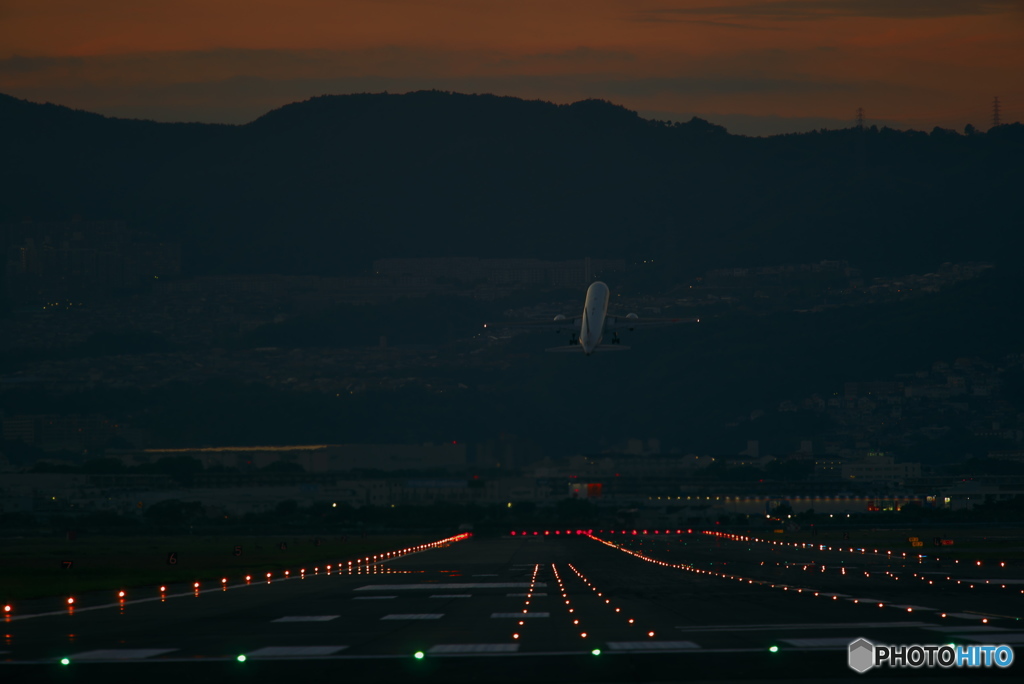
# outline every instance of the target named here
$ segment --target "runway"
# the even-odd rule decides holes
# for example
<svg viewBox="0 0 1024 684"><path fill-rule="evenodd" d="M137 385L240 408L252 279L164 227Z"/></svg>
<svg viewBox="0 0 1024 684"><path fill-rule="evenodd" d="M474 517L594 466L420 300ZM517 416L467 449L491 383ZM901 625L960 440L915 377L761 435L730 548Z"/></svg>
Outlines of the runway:
<svg viewBox="0 0 1024 684"><path fill-rule="evenodd" d="M291 571L289 577L230 578L223 586L181 585L133 591L122 602L104 594L78 598L72 611L60 598L19 608L6 619L0 654L0 677L5 681L136 679L151 681L261 681L269 677L354 677L369 681L506 681L559 682L829 680L833 679L935 677L969 680L1019 675L1020 668L878 669L861 676L847 666L847 645L860 637L881 644L1024 644L1022 587L1008 573L998 586L964 574L973 587L923 573L951 572L893 559L722 538L701 533L620 537L595 531L594 538L572 534L466 539L407 555L348 566L348 560Z"/></svg>

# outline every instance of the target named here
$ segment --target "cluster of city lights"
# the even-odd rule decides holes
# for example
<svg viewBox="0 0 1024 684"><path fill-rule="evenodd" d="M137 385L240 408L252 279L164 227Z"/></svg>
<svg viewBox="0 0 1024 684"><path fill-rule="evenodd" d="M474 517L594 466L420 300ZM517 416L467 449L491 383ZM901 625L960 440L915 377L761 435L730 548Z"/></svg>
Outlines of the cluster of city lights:
<svg viewBox="0 0 1024 684"><path fill-rule="evenodd" d="M823 597L838 601L839 595L831 592L817 591L808 588L796 587L785 584L771 582L763 580L698 568L692 565L681 563L671 563L654 558L633 550L589 534L589 537L594 540L645 561L658 565L723 579L734 580L743 584L760 586L800 594L805 593L814 597ZM884 602L878 602L877 607L884 608L890 605ZM913 610L894 604L890 606L902 610ZM979 616L982 624L988 624L988 618ZM861 604L861 599L848 599L854 604ZM948 613L942 612L939 617L946 618Z"/></svg>
<svg viewBox="0 0 1024 684"><path fill-rule="evenodd" d="M463 533L451 537L398 550L365 557L323 566L326 574L331 575L332 571L338 574L384 574L406 572L377 567L379 564L411 554L447 546L470 537L472 533ZM263 577L268 584L274 581L296 579L291 570L286 569L275 578L273 572L266 572ZM14 606L10 602L3 605L4 621L13 620ZM127 598L127 590L121 589L116 592L117 604L123 609ZM76 603L75 596L69 596L63 600L69 614L73 614ZM160 585L157 592L162 603L168 598L168 585ZM195 581L191 583L192 594L197 597L200 595L201 581ZM217 584L225 592L229 586L229 579L223 576ZM251 585L253 578L253 574L245 574L243 581L245 585ZM305 579L307 572L306 568L300 568L297 579ZM313 574L318 576L322 567L314 565Z"/></svg>

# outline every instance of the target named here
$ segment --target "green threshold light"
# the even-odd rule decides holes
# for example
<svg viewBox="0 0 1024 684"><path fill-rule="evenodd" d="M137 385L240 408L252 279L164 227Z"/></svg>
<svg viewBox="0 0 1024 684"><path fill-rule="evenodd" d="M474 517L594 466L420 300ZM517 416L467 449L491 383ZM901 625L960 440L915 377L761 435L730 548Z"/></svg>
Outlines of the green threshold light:
<svg viewBox="0 0 1024 684"><path fill-rule="evenodd" d="M591 651L592 655L597 656L601 655L601 650L596 648Z"/></svg>
<svg viewBox="0 0 1024 684"><path fill-rule="evenodd" d="M237 656L236 660L239 662L244 662L247 660L246 655L242 654L241 654Z"/></svg>
<svg viewBox="0 0 1024 684"><path fill-rule="evenodd" d="M65 657L60 660L60 663L65 666L70 664L70 660L69 659Z"/></svg>
<svg viewBox="0 0 1024 684"><path fill-rule="evenodd" d="M419 660L423 659L425 655L423 651L417 651L414 655L414 657L418 660Z"/></svg>
<svg viewBox="0 0 1024 684"><path fill-rule="evenodd" d="M779 648L778 646L774 645L769 648L770 653L771 652L774 653L778 652Z"/></svg>

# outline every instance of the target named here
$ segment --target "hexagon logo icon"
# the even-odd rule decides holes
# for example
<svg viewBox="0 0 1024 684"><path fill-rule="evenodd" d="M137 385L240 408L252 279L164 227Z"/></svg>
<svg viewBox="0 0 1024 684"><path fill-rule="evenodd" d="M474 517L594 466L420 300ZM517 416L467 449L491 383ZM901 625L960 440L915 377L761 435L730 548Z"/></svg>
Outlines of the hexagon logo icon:
<svg viewBox="0 0 1024 684"><path fill-rule="evenodd" d="M874 645L862 637L850 643L848 649L848 661L849 667L859 673L863 673L870 669L874 666Z"/></svg>

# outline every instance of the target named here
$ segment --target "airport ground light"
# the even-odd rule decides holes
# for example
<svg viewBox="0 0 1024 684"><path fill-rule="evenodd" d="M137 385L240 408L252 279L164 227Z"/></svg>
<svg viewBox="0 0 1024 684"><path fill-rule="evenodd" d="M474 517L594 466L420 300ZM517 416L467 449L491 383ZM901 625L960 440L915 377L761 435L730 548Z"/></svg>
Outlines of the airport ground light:
<svg viewBox="0 0 1024 684"><path fill-rule="evenodd" d="M816 590L805 587L795 587L787 584L700 568L688 563L670 563L601 538L589 533L588 538L644 561L664 567L676 569L726 580L736 581L744 585L766 587L770 589L776 589L795 595L805 595L815 597L824 597L838 601L841 597L855 605L876 605L880 608L894 608L904 611L912 606L888 602L869 603L835 592ZM942 618L955 617L967 620L977 620L980 624L987 625L990 621L989 617L978 614L955 611L934 611Z"/></svg>
<svg viewBox="0 0 1024 684"><path fill-rule="evenodd" d="M705 530L703 534L726 540L767 545L777 547L790 548L821 553L833 552L875 557L890 562L914 562L922 564L929 560L937 562L942 559L935 557L931 557L926 554L914 554L877 548L837 546L804 542L791 542L759 538L753 536ZM939 582L954 582L958 585L966 585L970 590L982 586L996 587L1014 593L1024 594L1024 589L1018 589L1004 582L994 582L990 579L974 580L967 578L958 578L948 574L944 579L939 577ZM977 558L964 563L963 566L999 568L1001 572L1007 569L1007 561L995 561L987 564ZM937 586L934 576L929 577L922 573L912 572L911 576L925 582L930 586ZM885 572L886 577L898 582L901 578L897 573ZM839 571L846 575L846 568L839 564ZM817 564L822 572L827 565ZM954 559L954 565L960 565L960 559ZM807 570L812 564L804 564L803 570Z"/></svg>
<svg viewBox="0 0 1024 684"><path fill-rule="evenodd" d="M330 575L333 568L337 574L360 574L378 571L377 566L408 555L445 547L471 537L472 533L467 532L431 542L410 546L402 549L370 555L352 560L338 561L337 566L331 563L324 566ZM180 593L168 594L168 584L157 585L157 596L153 598L144 597L128 601L126 590L122 589L116 593L116 603L112 604L123 608L128 604L157 599L163 602L170 598L189 595L199 597L203 581L197 580L189 584L190 591ZM298 577L293 576L290 569L286 569L276 579L270 571L265 573L266 583L295 579L305 579L306 569L302 568ZM6 622L19 619L14 602L4 602L3 607L3 615ZM76 596L66 596L62 601L69 614L73 614L78 601ZM228 577L221 577L216 584L225 592L231 585ZM238 586L252 585L253 574L246 573ZM319 574L319 566L314 566L315 574Z"/></svg>

